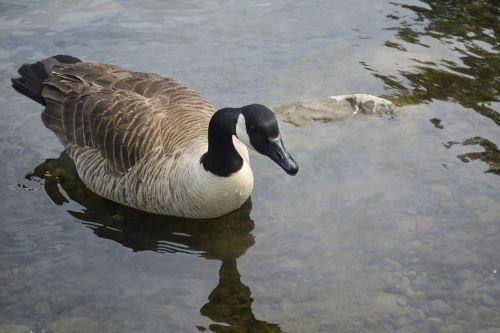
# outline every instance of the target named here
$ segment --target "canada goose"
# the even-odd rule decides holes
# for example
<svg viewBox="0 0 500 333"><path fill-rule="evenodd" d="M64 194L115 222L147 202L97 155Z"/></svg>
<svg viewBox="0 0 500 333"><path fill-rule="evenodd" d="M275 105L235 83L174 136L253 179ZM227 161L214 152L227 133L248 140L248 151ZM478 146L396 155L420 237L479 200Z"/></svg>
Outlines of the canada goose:
<svg viewBox="0 0 500 333"><path fill-rule="evenodd" d="M113 64L83 61L72 56L58 55L33 64L24 64L19 70L20 78L12 79L13 87L20 93L45 106L42 118L44 124L56 134L74 161L79 175L86 186L101 196L128 206L158 214L195 218L209 218L221 216L239 208L250 196L253 186L253 178L246 146L268 156L290 175L297 174L298 166L284 147L274 113L263 105L253 104L238 108L225 108L215 111L212 105L197 92L175 81L155 74L127 71Z"/></svg>

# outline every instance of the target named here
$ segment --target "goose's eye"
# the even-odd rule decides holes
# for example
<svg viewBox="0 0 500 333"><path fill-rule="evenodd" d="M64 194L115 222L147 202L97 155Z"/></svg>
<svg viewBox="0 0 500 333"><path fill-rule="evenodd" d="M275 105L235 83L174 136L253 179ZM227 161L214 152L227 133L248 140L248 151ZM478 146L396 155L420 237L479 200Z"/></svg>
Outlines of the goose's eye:
<svg viewBox="0 0 500 333"><path fill-rule="evenodd" d="M258 132L256 127L253 126L249 128L249 134L256 134Z"/></svg>

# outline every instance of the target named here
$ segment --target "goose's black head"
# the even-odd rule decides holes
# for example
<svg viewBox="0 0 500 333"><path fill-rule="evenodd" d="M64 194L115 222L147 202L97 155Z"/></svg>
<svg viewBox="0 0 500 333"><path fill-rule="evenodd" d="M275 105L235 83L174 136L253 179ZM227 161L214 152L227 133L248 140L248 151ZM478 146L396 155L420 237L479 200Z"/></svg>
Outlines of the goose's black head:
<svg viewBox="0 0 500 333"><path fill-rule="evenodd" d="M298 171L298 166L285 148L282 141L277 121L273 112L263 105L253 104L238 108L224 108L217 111L212 117L209 124L208 133L208 151L202 157L200 161L206 170L222 177L228 177L239 170L243 165L243 160L233 145L233 134L248 147L253 149L262 154L268 156L289 174L294 176Z"/></svg>
<svg viewBox="0 0 500 333"><path fill-rule="evenodd" d="M238 116L235 127L235 133L237 138L246 145L260 153L269 157L290 175L295 175L298 171L298 165L285 148L280 133L277 120L274 113L265 106L258 104L251 104L241 108L241 112Z"/></svg>

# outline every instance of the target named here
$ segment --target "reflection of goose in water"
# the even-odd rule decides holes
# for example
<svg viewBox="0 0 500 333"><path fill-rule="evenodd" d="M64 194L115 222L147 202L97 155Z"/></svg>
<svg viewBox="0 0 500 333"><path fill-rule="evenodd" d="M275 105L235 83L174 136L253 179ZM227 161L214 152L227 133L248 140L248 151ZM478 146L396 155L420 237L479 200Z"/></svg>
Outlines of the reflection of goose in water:
<svg viewBox="0 0 500 333"><path fill-rule="evenodd" d="M82 211L67 211L95 232L100 237L113 240L136 251L175 252L189 253L209 259L217 259L223 261L219 273L219 284L210 294L208 303L201 308L201 314L220 324L210 324L210 329L215 332L281 332L280 326L255 319L251 306L253 301L250 289L241 282L236 259L245 253L255 242L252 232L255 223L250 219L251 203L249 199L241 209L221 218L201 221L147 214L115 203L98 196L85 187L79 178L71 159L64 151L57 159L49 159L35 168L34 172L25 177L31 180L42 180L47 193L56 204L62 205L70 199L83 206Z"/></svg>
<svg viewBox="0 0 500 333"><path fill-rule="evenodd" d="M252 299L250 289L241 282L237 266L237 258L244 254L254 243L254 237L251 233L255 224L250 218L251 204L250 200L240 209L221 218L201 221L147 214L115 203L98 196L85 187L78 176L72 160L66 153L62 153L58 159L49 159L35 168L34 172L25 176L31 180L42 179L47 193L55 203L61 205L70 199L83 206L82 211L67 211L90 228L100 237L113 240L135 251L150 251L171 253L180 252L193 254L209 259L221 260L222 264L219 273L219 283L209 296L209 301L200 310L201 314L220 324L210 324L210 329L215 332L282 332L279 326L256 319L251 309Z"/></svg>

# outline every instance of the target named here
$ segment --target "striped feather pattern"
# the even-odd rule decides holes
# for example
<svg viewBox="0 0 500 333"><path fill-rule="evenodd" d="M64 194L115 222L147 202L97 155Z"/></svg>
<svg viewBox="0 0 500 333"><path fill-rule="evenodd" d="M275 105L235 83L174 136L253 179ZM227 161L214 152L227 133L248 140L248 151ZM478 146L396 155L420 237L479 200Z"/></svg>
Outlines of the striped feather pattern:
<svg viewBox="0 0 500 333"><path fill-rule="evenodd" d="M46 109L42 115L45 125L56 133L74 160L79 174L85 184L93 191L111 200L146 211L162 214L200 218L220 216L240 207L249 198L253 185L253 177L248 162L248 153L245 146L235 139L235 146L245 161L243 169L228 177L218 177L205 170L200 163L201 156L208 150L208 124L215 111L212 105L197 92L173 80L154 74L128 71L112 64L89 62L80 62L72 64L60 64L55 66L49 79L44 82L42 94L46 103Z"/></svg>
<svg viewBox="0 0 500 333"><path fill-rule="evenodd" d="M194 140L206 138L209 120L214 112L212 105L198 93L175 81L153 74L126 71L115 65L89 62L82 62L74 64L62 64L54 68L53 77L46 81L42 94L51 110L58 109L62 122L63 141L66 145L76 144L83 147L88 146L99 150L104 158L115 168L121 172L125 172L154 148L161 146L165 155L175 156Z"/></svg>

